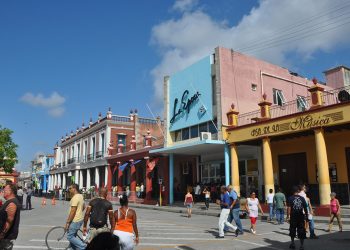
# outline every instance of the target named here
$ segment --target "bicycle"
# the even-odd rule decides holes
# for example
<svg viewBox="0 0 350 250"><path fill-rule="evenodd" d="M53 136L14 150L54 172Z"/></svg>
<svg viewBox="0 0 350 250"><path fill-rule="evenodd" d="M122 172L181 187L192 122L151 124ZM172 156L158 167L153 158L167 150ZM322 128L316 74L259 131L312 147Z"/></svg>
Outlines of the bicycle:
<svg viewBox="0 0 350 250"><path fill-rule="evenodd" d="M46 245L49 250L65 250L69 248L69 241L65 238L66 232L64 227L62 226L57 226L52 228L51 228L46 235L45 240ZM82 230L79 229L77 235L77 236L81 241L85 242L85 241Z"/></svg>

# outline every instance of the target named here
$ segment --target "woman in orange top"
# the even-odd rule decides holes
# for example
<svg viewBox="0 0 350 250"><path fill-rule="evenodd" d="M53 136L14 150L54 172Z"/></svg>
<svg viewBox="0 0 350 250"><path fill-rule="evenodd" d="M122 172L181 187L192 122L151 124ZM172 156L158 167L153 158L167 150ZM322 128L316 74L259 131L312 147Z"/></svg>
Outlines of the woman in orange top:
<svg viewBox="0 0 350 250"><path fill-rule="evenodd" d="M137 226L137 219L136 212L128 207L128 199L126 195L120 195L119 198L121 208L120 208L114 212L115 226L113 234L119 237L120 250L130 250L134 249L135 243L138 244L139 242L139 238Z"/></svg>

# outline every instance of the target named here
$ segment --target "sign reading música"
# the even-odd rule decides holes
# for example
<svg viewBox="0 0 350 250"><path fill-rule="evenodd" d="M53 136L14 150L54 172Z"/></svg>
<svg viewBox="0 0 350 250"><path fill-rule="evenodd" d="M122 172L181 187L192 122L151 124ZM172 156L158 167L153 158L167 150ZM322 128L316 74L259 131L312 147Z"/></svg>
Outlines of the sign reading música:
<svg viewBox="0 0 350 250"><path fill-rule="evenodd" d="M170 77L169 81L168 92L169 105L167 109L168 111L169 130L173 131L188 127L212 120L212 93L211 60L209 55L201 60Z"/></svg>
<svg viewBox="0 0 350 250"><path fill-rule="evenodd" d="M309 129L326 126L338 121L344 120L343 111L338 111L340 112L322 114L322 115L309 114L301 116L295 118L291 121L279 123L275 123L261 127L255 128L251 130L251 136L255 137L260 136L289 131L291 132L301 130Z"/></svg>

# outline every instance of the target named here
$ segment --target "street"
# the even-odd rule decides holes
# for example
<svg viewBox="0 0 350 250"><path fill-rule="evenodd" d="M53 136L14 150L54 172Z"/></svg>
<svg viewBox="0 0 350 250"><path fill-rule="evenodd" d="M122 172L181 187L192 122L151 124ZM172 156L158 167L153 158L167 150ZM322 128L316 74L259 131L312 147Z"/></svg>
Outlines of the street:
<svg viewBox="0 0 350 250"><path fill-rule="evenodd" d="M140 238L140 244L136 249L140 250L153 249L214 249L218 250L223 249L288 249L289 244L288 229L288 223L281 226L274 225L269 223L258 221L257 228L257 235L253 235L246 230L249 228L249 220L243 220L245 234L235 238L232 233L227 233L225 239L216 239L218 218L210 216L194 215L190 220L183 214L174 213L141 209L136 209L138 217L138 223ZM42 208L40 205L41 200L38 198L33 198L33 210L29 211L23 210L21 214L20 234L15 244L14 249L46 249L44 239L47 231L53 226L60 225L64 225L68 209L68 202L58 201L55 206L51 205L51 200L48 200L46 206ZM336 231L331 234L325 232L326 225L316 224L316 233L321 238L317 240L306 240L305 245L305 249L348 249L350 242L350 229L349 225L345 225L343 234ZM334 225L335 230L339 229Z"/></svg>

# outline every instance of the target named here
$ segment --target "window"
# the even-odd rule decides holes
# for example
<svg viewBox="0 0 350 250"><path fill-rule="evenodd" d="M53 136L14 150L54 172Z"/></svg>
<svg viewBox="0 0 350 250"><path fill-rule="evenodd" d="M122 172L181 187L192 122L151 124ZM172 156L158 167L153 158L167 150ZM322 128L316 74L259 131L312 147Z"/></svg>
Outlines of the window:
<svg viewBox="0 0 350 250"><path fill-rule="evenodd" d="M273 103L277 105L282 106L286 103L286 100L283 94L282 90L274 89L273 90Z"/></svg>
<svg viewBox="0 0 350 250"><path fill-rule="evenodd" d="M212 97L213 105L216 105L217 101L216 92L216 77L214 76L212 76Z"/></svg>
<svg viewBox="0 0 350 250"><path fill-rule="evenodd" d="M124 145L123 150L124 153L126 149L126 135L124 134L118 134L117 137L118 144L120 144L120 143Z"/></svg>
<svg viewBox="0 0 350 250"><path fill-rule="evenodd" d="M252 83L251 86L252 91L256 91L257 89L257 85Z"/></svg>
<svg viewBox="0 0 350 250"><path fill-rule="evenodd" d="M198 125L194 125L196 126L192 126L190 129L190 136L191 138L195 138L199 136L198 129Z"/></svg>
<svg viewBox="0 0 350 250"><path fill-rule="evenodd" d="M175 142L180 141L181 141L181 130L177 130L179 131L175 131Z"/></svg>
<svg viewBox="0 0 350 250"><path fill-rule="evenodd" d="M209 124L209 132L213 134L214 134L218 133L216 126L215 121L209 121L208 124L209 122L208 126Z"/></svg>
<svg viewBox="0 0 350 250"><path fill-rule="evenodd" d="M307 101L305 97L299 96L297 96L297 107L298 111L302 112L308 109L309 106Z"/></svg>
<svg viewBox="0 0 350 250"><path fill-rule="evenodd" d="M103 132L100 136L100 150L102 155L104 155L105 149L105 136Z"/></svg>
<svg viewBox="0 0 350 250"><path fill-rule="evenodd" d="M190 136L190 129L189 128L185 128L183 129L182 130L182 140L188 140Z"/></svg>
<svg viewBox="0 0 350 250"><path fill-rule="evenodd" d="M208 132L208 124L206 123L201 123L203 124L199 124L199 133L204 132Z"/></svg>
<svg viewBox="0 0 350 250"><path fill-rule="evenodd" d="M77 157L77 160L79 163L80 159L80 144L81 143L77 144L77 155L76 153Z"/></svg>

